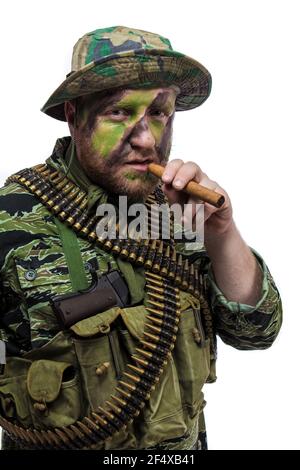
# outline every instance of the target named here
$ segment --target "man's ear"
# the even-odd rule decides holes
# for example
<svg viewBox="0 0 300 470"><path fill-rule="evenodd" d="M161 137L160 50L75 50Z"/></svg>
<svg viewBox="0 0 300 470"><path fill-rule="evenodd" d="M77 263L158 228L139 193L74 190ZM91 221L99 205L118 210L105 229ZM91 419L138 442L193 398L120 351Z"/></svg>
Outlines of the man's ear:
<svg viewBox="0 0 300 470"><path fill-rule="evenodd" d="M73 137L74 132L74 128L75 110L76 105L74 100L70 101L66 101L64 104L64 108L65 116L69 126L71 136Z"/></svg>

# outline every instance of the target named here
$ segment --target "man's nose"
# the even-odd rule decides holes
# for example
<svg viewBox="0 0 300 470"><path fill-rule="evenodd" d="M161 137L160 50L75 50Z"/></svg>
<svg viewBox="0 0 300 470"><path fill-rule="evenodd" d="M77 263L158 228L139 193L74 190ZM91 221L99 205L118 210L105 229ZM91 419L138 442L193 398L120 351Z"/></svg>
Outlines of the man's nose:
<svg viewBox="0 0 300 470"><path fill-rule="evenodd" d="M129 140L132 147L139 147L147 149L151 149L155 147L155 139L153 135L145 118L144 118L138 122L135 126L130 136Z"/></svg>

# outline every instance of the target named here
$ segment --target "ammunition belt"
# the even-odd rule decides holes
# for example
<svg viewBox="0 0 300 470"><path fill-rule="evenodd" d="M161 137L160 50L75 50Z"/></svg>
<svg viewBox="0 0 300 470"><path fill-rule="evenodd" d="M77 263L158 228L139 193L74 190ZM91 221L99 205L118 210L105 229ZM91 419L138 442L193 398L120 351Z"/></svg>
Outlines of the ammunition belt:
<svg viewBox="0 0 300 470"><path fill-rule="evenodd" d="M212 354L215 354L211 313L208 305L202 294L203 287L201 275L187 259L183 264L181 255L177 253L173 242L167 243L161 240L150 240L138 241L133 239L119 240L107 240L98 236L94 230L98 218L88 216L86 209L87 201L86 194L64 176L44 165L39 165L31 169L26 169L8 178L7 182L17 182L36 195L49 211L74 229L77 233L103 249L136 265L145 267L146 283L145 287L148 297L146 308L148 312L143 338L131 358L133 364L128 365L117 385L111 401L107 401L94 412L70 425L58 428L41 430L19 426L0 416L0 424L10 437L24 447L34 449L73 449L92 448L101 442L112 438L114 434L123 429L138 416L159 381L159 377L167 363L175 344L180 315L179 287L196 295L200 300L204 316L207 334L211 338ZM165 202L161 189L157 188L154 194L149 196L146 205Z"/></svg>

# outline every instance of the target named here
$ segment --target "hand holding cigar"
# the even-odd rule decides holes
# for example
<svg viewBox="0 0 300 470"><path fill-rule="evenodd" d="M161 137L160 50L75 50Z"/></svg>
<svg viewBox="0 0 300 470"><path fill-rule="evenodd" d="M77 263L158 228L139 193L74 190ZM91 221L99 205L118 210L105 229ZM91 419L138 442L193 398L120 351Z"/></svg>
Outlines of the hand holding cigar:
<svg viewBox="0 0 300 470"><path fill-rule="evenodd" d="M209 203L215 207L220 208L223 204L225 200L224 196L193 181L190 181L183 190L185 192L191 195L199 198L203 201ZM161 178L165 169L163 166L153 163L149 163L148 168L149 172L158 177Z"/></svg>

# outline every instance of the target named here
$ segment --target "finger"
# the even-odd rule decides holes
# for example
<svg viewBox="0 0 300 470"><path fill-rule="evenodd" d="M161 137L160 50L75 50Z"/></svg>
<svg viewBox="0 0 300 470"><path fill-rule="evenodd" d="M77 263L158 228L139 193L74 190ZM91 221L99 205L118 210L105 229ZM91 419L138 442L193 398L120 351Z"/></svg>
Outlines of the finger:
<svg viewBox="0 0 300 470"><path fill-rule="evenodd" d="M173 161L168 162L165 168L164 172L162 176L162 182L170 184L173 180L175 175L179 169L184 163L182 160L178 159L171 160Z"/></svg>
<svg viewBox="0 0 300 470"><path fill-rule="evenodd" d="M204 222L205 222L211 217L213 213L217 212L219 209L216 208L208 203L205 203L204 206Z"/></svg>
<svg viewBox="0 0 300 470"><path fill-rule="evenodd" d="M187 162L182 165L178 170L176 174L172 183L174 188L179 190L184 188L189 182L193 180L197 182L199 182L203 176L201 170L199 166L193 162Z"/></svg>
<svg viewBox="0 0 300 470"><path fill-rule="evenodd" d="M187 202L186 204L185 202L182 220L183 223L188 223L188 222L192 223L192 221L199 210L203 210L203 204L204 203L199 200L195 200L195 198L189 198Z"/></svg>
<svg viewBox="0 0 300 470"><path fill-rule="evenodd" d="M162 189L167 198L169 202L169 204L173 204L178 203L182 205L186 201L188 196L185 194L179 191L177 191L173 188L171 184L162 184Z"/></svg>

